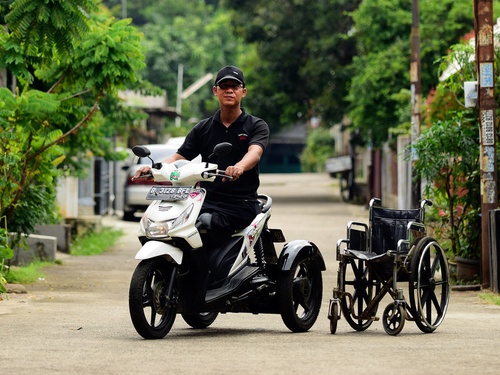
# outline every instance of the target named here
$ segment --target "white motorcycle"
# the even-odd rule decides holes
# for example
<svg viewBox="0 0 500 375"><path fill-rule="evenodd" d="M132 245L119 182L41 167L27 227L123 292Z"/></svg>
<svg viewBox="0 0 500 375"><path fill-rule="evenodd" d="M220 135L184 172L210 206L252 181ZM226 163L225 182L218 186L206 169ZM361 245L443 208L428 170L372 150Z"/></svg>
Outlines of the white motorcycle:
<svg viewBox="0 0 500 375"><path fill-rule="evenodd" d="M230 178L214 164L209 162L215 156L230 152L232 146L228 143L221 143L215 147L209 161L200 163L183 161L162 165L153 161L151 172L156 182L170 181L172 186L153 186L147 196L152 202L141 219L139 237L142 247L135 256L140 261L133 274L129 291L129 310L134 327L144 339L161 339L169 333L178 312L191 327L199 329L206 328L212 324L220 313L236 312L280 314L285 325L293 332L303 332L310 329L318 318L322 297L322 273L326 268L322 255L316 245L306 240L297 240L287 243L278 256L274 246L274 242L285 242L282 230L267 228L271 214L272 198L260 194L261 211L247 228L234 233L223 245L216 248L203 247L202 235L209 230L199 215L206 193L198 184L203 181L213 181L217 178ZM132 151L139 157L149 157L150 153L146 146L135 146Z"/></svg>

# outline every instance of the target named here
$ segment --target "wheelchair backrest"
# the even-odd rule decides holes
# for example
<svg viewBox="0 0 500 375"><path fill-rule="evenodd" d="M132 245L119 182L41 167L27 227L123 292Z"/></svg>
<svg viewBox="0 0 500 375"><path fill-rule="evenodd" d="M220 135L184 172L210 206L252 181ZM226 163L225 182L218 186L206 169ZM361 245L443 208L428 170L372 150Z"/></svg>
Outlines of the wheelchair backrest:
<svg viewBox="0 0 500 375"><path fill-rule="evenodd" d="M398 240L408 240L408 223L413 222L421 222L421 209L398 210L372 206L370 209L370 251L379 254L385 253L389 250L397 250Z"/></svg>

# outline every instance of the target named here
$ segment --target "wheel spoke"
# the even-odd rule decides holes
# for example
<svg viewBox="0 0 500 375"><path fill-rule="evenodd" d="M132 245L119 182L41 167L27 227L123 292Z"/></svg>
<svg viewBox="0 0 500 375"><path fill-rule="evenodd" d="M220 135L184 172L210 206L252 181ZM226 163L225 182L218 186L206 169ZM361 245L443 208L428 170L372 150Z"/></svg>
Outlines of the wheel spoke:
<svg viewBox="0 0 500 375"><path fill-rule="evenodd" d="M435 293L432 293L431 300L434 307L436 311L437 315L438 316L440 316L442 314L442 310L439 302Z"/></svg>
<svg viewBox="0 0 500 375"><path fill-rule="evenodd" d="M150 324L153 328L155 326L156 316L156 312L154 308L154 306L151 306L150 323Z"/></svg>

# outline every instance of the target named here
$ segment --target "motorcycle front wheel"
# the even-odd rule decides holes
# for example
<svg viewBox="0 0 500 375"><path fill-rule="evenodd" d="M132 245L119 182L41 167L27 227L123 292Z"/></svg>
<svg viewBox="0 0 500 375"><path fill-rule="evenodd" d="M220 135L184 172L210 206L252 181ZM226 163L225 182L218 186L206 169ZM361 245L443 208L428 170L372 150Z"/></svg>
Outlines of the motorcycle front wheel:
<svg viewBox="0 0 500 375"><path fill-rule="evenodd" d="M312 258L306 257L296 259L293 264L291 270L283 274L279 280L278 289L278 301L280 308L281 317L286 326L293 332L304 332L309 330L315 322L318 316L321 304L323 288L321 270L318 263Z"/></svg>
<svg viewBox="0 0 500 375"><path fill-rule="evenodd" d="M130 284L129 295L129 310L132 322L137 332L145 339L160 339L166 336L170 330L176 318L178 297L178 290L176 285L177 267L162 258L152 258L140 262L135 270Z"/></svg>

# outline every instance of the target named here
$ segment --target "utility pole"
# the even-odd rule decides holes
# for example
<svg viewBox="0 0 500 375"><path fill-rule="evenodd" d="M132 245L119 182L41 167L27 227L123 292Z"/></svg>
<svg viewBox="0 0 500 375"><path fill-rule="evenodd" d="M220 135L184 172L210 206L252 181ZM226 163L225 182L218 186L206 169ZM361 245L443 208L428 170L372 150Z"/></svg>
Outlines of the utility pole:
<svg viewBox="0 0 500 375"><path fill-rule="evenodd" d="M127 0L121 0L122 12L122 19L128 18L127 17Z"/></svg>
<svg viewBox="0 0 500 375"><path fill-rule="evenodd" d="M181 123L181 118L180 116L182 108L182 98L181 98L183 86L183 64L178 64L178 69L177 92L176 111L177 115L175 119L175 125L176 127L180 127Z"/></svg>
<svg viewBox="0 0 500 375"><path fill-rule="evenodd" d="M482 241L481 264L481 279L483 288L489 288L490 284L489 264L490 256L489 248L488 223L489 211L497 208L498 204L496 141L494 84L495 80L494 73L493 0L474 0L476 70L478 77L478 93L480 136L480 151L481 207Z"/></svg>
<svg viewBox="0 0 500 375"><path fill-rule="evenodd" d="M411 41L411 64L410 69L411 91L411 144L414 144L420 134L421 122L421 110L420 106L421 100L421 69L420 46L419 15L419 0L412 0L412 18ZM421 182L420 177L416 176L412 167L412 180L409 186L411 186L411 208L418 208L421 197ZM414 155L412 155L413 160Z"/></svg>

